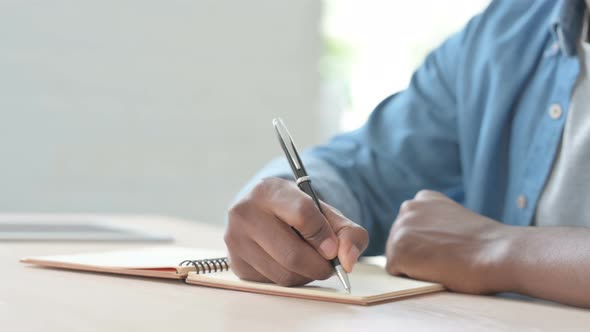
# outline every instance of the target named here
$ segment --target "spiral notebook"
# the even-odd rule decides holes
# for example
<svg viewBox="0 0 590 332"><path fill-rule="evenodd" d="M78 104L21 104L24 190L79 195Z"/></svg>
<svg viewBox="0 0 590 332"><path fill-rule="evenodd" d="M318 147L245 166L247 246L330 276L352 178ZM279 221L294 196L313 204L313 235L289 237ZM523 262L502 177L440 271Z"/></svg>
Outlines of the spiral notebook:
<svg viewBox="0 0 590 332"><path fill-rule="evenodd" d="M24 258L21 262L39 266L65 269L172 279L185 279L187 284L290 297L362 305L377 304L416 295L441 291L445 289L439 284L392 276L384 271L385 257L373 257L365 258L356 264L353 272L349 274L352 290L350 294L344 291L338 279L334 276L326 280L314 281L302 287L284 287L273 284L252 282L241 280L231 271L231 267L224 252L203 249L172 247L157 247L146 249L36 257Z"/></svg>

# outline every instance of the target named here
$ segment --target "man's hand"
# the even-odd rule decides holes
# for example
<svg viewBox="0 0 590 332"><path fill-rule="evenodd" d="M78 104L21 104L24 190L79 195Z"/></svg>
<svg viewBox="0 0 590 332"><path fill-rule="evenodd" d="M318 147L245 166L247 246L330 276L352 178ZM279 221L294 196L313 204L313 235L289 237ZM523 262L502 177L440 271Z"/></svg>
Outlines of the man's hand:
<svg viewBox="0 0 590 332"><path fill-rule="evenodd" d="M507 276L497 276L498 270L496 265L504 256L508 249L507 240L510 227L470 211L438 192L423 190L418 193L413 200L406 201L401 205L399 214L391 230L387 245L387 272L396 275L406 275L412 278L437 282L441 283L451 290L469 293L487 293L498 291L498 282Z"/></svg>
<svg viewBox="0 0 590 332"><path fill-rule="evenodd" d="M325 218L309 196L303 192L292 182L277 178L269 178L262 181L245 197L230 209L228 224L224 239L228 249L232 269L240 278L253 281L272 282L286 286L303 285L313 280L326 279L332 275L333 269L328 260L338 256L344 269L350 273L359 256L368 245L368 235L365 229L349 220L333 207L322 203L322 209L325 214ZM305 240L298 237L291 227L297 229Z"/></svg>

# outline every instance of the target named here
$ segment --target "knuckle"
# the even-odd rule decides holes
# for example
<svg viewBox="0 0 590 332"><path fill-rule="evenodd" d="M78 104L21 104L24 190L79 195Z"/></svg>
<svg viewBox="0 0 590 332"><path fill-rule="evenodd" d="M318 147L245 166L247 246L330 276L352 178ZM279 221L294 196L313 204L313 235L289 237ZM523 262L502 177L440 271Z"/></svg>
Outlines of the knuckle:
<svg viewBox="0 0 590 332"><path fill-rule="evenodd" d="M230 207L228 211L228 224L231 225L235 224L238 219L243 219L247 209L248 209L249 203L247 200L241 200L235 204Z"/></svg>
<svg viewBox="0 0 590 332"><path fill-rule="evenodd" d="M294 219L295 228L299 229L303 229L315 215L315 210L316 208L312 201L310 197L303 197L297 201L295 210L297 215Z"/></svg>
<svg viewBox="0 0 590 332"><path fill-rule="evenodd" d="M270 179L263 179L257 183L251 191L249 195L251 199L258 201L259 200L263 200L267 198L269 193L272 189L272 185L273 181Z"/></svg>
<svg viewBox="0 0 590 332"><path fill-rule="evenodd" d="M402 213L406 213L417 210L420 203L415 200L405 200L400 206L400 212Z"/></svg>
<svg viewBox="0 0 590 332"><path fill-rule="evenodd" d="M429 205L432 204L430 200L423 200L414 199L408 200L403 202L400 206L400 208L398 216L400 219L404 218L411 219L415 219L426 211Z"/></svg>
<svg viewBox="0 0 590 332"><path fill-rule="evenodd" d="M436 192L431 190L426 189L422 189L417 192L415 196L416 199L422 199L430 197L436 194Z"/></svg>

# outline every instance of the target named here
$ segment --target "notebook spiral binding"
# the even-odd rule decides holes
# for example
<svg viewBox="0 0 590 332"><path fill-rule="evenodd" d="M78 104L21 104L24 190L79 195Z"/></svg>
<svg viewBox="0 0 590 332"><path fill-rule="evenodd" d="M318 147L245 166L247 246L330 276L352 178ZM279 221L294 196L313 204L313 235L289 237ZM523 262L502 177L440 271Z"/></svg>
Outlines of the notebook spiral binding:
<svg viewBox="0 0 590 332"><path fill-rule="evenodd" d="M195 267L195 271L197 274L201 274L217 272L225 271L229 270L229 262L228 257L220 257L222 258L217 258L194 260L184 260L178 265L183 266L191 266Z"/></svg>

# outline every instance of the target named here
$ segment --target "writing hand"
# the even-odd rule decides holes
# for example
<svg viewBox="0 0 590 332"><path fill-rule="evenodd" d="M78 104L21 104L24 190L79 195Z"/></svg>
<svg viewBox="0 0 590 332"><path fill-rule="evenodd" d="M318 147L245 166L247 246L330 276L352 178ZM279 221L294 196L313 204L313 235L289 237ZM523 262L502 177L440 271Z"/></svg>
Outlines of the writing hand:
<svg viewBox="0 0 590 332"><path fill-rule="evenodd" d="M333 274L333 268L328 260L338 256L344 269L350 272L358 258L368 245L368 235L365 229L346 218L336 209L322 202L323 216L310 197L299 189L293 182L277 178L269 178L263 180L245 197L229 209L228 224L224 238L229 254L232 270L242 279L265 282L272 282L286 286L302 285L314 280L326 279ZM299 231L303 240L294 232L291 227Z"/></svg>

